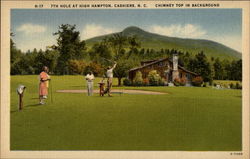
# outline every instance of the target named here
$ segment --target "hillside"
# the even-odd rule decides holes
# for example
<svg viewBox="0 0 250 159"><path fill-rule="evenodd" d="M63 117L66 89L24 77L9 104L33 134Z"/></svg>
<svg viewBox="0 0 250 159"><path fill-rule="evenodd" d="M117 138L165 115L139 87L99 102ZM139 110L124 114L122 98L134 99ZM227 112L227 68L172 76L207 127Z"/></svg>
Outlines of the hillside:
<svg viewBox="0 0 250 159"><path fill-rule="evenodd" d="M196 39L188 39L172 37L165 36L145 31L137 27L129 27L125 29L121 32L121 33L126 36L136 36L141 42L142 48L146 48L144 49L151 48L156 50L165 49L175 49L186 52L187 51L193 54L195 54L199 52L200 51L204 51L206 55L210 57L212 56L216 58L217 57L218 57L222 59L237 59L241 58L241 54L235 50L232 49L222 44L212 41L208 40ZM86 40L87 47L91 47L94 43L99 42L104 38L107 37L114 35L112 34L107 34L109 35L105 35L97 37L96 37Z"/></svg>

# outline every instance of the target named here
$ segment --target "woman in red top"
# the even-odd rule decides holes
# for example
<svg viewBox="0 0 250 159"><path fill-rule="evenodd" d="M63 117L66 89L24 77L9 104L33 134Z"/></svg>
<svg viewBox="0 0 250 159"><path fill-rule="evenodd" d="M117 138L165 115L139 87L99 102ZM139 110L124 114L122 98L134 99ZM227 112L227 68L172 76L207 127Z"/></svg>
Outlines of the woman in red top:
<svg viewBox="0 0 250 159"><path fill-rule="evenodd" d="M40 81L39 86L39 104L45 104L43 100L47 98L48 92L48 80L50 80L50 78L48 74L48 67L44 66L43 69L44 70L40 73L39 77Z"/></svg>

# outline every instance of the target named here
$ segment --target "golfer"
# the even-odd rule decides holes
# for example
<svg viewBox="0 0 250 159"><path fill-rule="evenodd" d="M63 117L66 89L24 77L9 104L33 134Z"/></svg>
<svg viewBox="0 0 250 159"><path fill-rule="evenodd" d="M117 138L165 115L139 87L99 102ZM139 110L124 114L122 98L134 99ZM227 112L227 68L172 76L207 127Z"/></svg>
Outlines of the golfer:
<svg viewBox="0 0 250 159"><path fill-rule="evenodd" d="M45 104L44 99L46 99L48 94L48 89L50 77L48 74L49 69L48 68L47 66L43 66L42 72L40 73L39 78L40 81L39 86L39 104Z"/></svg>
<svg viewBox="0 0 250 159"><path fill-rule="evenodd" d="M85 78L87 81L87 94L88 96L92 96L93 94L93 84L94 76L92 72L91 71L89 72L88 73Z"/></svg>
<svg viewBox="0 0 250 159"><path fill-rule="evenodd" d="M113 75L113 71L115 68L117 64L114 60L115 65L114 63L113 67L109 66L108 66L106 74L107 76L107 90L108 96L112 97L111 96L111 92L112 84Z"/></svg>

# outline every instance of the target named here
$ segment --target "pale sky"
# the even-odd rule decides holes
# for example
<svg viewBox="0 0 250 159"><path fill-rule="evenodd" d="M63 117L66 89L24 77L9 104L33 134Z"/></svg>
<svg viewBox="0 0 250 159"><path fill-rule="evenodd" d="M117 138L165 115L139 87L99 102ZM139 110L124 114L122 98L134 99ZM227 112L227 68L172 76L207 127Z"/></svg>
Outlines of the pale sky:
<svg viewBox="0 0 250 159"><path fill-rule="evenodd" d="M76 25L76 30L80 32L81 39L83 40L97 36L121 31L127 27L132 26L136 26L146 31L173 37L187 38L212 40L223 44L240 52L242 48L242 13L241 9L147 9L143 10L129 9L108 9L75 10L43 9L39 10L35 9L11 9L11 30L15 35L13 39L16 44L17 48L23 51L32 50L35 48L44 50L48 46L56 44L56 36L53 36L53 33L57 32L59 24L67 24Z"/></svg>

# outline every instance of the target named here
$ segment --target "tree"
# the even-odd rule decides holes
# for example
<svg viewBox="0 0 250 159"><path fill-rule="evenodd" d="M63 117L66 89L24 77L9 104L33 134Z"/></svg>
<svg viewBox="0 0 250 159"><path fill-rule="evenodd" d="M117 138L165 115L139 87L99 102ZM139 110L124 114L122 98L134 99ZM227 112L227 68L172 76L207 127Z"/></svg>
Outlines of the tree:
<svg viewBox="0 0 250 159"><path fill-rule="evenodd" d="M143 57L145 53L145 49L143 48L142 48L139 53L140 56Z"/></svg>
<svg viewBox="0 0 250 159"><path fill-rule="evenodd" d="M118 60L119 58L119 57L123 56L124 52L125 52L124 49L126 45L127 47L128 42L128 38L125 36L121 34L123 33L115 33L117 34L113 34L113 36L112 36L107 39L109 43L110 47L111 46L113 53L114 60Z"/></svg>
<svg viewBox="0 0 250 159"><path fill-rule="evenodd" d="M140 52L136 49L140 46L140 44L137 40L136 37L127 37L125 36L121 33L117 33L107 39L107 41L112 51L112 57L114 61L117 61L117 65L114 71L115 76L118 78L118 85L121 85L121 80L122 78L127 76L129 69L130 69L135 66L135 61L131 55L133 54L131 53L136 53ZM125 49L128 45L130 47L130 51L128 55L127 57Z"/></svg>
<svg viewBox="0 0 250 159"><path fill-rule="evenodd" d="M46 60L44 52L42 50L38 50L40 51L38 52L36 58L35 56L35 60L36 64L34 66L36 70L36 73L40 73L42 69L43 66L46 66Z"/></svg>
<svg viewBox="0 0 250 159"><path fill-rule="evenodd" d="M55 72L59 56L59 52L56 50L49 50L47 49L44 54L44 56L45 60L44 65L49 67L50 74L51 73L53 74Z"/></svg>
<svg viewBox="0 0 250 159"><path fill-rule="evenodd" d="M242 61L241 59L237 61L235 60L233 60L230 65L230 66L227 67L228 72L229 76L229 79L232 80L242 80Z"/></svg>
<svg viewBox="0 0 250 159"><path fill-rule="evenodd" d="M241 59L237 61L235 67L236 67L235 70L237 70L235 74L235 76L236 78L234 79L242 81L242 59Z"/></svg>
<svg viewBox="0 0 250 159"><path fill-rule="evenodd" d="M100 63L104 65L107 65L107 61L103 60L106 59L110 59L112 58L110 48L109 50L107 39L104 39L99 43L94 44L92 48L89 53L90 57L93 62Z"/></svg>
<svg viewBox="0 0 250 159"><path fill-rule="evenodd" d="M80 41L80 33L77 31L75 31L75 25L63 24L59 27L59 28L58 32L54 33L54 35L58 36L57 41L57 45L55 48L60 54L57 65L57 70L59 74L67 74L69 73L68 62L69 60L74 59L83 59L84 55L85 47L85 43L84 41Z"/></svg>
<svg viewBox="0 0 250 159"><path fill-rule="evenodd" d="M146 57L150 55L150 51L151 50L147 49L145 54L143 55Z"/></svg>
<svg viewBox="0 0 250 159"><path fill-rule="evenodd" d="M201 52L194 56L196 57L190 61L190 63L189 68L190 66L192 70L190 71L193 71L197 73L203 78L204 82L210 82L212 81L211 70L212 69L210 64L207 59L206 55L205 55L202 50Z"/></svg>
<svg viewBox="0 0 250 159"><path fill-rule="evenodd" d="M213 63L214 71L214 78L218 80L222 80L223 79L224 71L221 61L220 62L219 58L216 58L214 64Z"/></svg>
<svg viewBox="0 0 250 159"><path fill-rule="evenodd" d="M157 52L153 49L150 49L150 53L149 51L150 56L155 56L153 55Z"/></svg>
<svg viewBox="0 0 250 159"><path fill-rule="evenodd" d="M138 48L142 47L141 46L141 45L137 38L135 37L137 36L131 36L133 37L128 37L128 41L129 47L130 49L128 57L129 56L132 54L139 54L139 52Z"/></svg>
<svg viewBox="0 0 250 159"><path fill-rule="evenodd" d="M115 69L114 70L114 74L118 79L118 84L120 87L121 83L121 79L124 77L128 76L128 71L132 68L138 64L139 63L137 63L131 58L121 57L123 58L121 58L117 61L117 65Z"/></svg>
<svg viewBox="0 0 250 159"><path fill-rule="evenodd" d="M12 39L13 35L14 37L14 33L11 33L10 36L11 37L10 40L10 57L11 69L11 73L12 75L16 74L20 74L21 72L21 68L20 61L23 55L21 51L17 49L13 40Z"/></svg>

